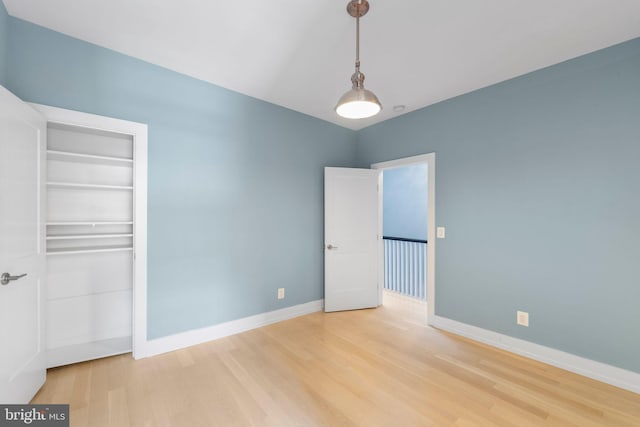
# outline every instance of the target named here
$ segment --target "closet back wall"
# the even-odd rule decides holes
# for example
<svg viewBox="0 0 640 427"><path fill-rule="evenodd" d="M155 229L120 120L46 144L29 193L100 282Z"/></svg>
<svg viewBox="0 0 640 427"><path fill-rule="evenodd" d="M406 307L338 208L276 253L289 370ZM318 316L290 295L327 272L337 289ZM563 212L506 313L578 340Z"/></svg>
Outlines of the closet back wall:
<svg viewBox="0 0 640 427"><path fill-rule="evenodd" d="M148 337L152 339L323 298L323 189L323 166L352 166L355 160L355 136L353 132L308 116L248 97L46 29L9 16L8 61L7 87L23 100L149 124L148 239ZM278 287L286 287L286 299L278 301L275 294Z"/></svg>

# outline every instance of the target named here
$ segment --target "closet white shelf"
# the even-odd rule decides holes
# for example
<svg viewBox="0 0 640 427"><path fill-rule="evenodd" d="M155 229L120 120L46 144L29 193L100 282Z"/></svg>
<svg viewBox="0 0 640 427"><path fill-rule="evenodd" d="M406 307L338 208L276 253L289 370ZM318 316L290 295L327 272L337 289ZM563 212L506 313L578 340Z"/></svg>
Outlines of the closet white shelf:
<svg viewBox="0 0 640 427"><path fill-rule="evenodd" d="M79 234L55 235L51 235L46 237L47 240L62 240L85 239L93 239L112 238L129 237L133 237L133 233L105 233L103 234Z"/></svg>
<svg viewBox="0 0 640 427"><path fill-rule="evenodd" d="M46 225L49 226L91 226L114 225L133 225L133 221L60 221L56 222L47 222Z"/></svg>
<svg viewBox="0 0 640 427"><path fill-rule="evenodd" d="M134 249L130 246L93 246L89 247L65 248L52 248L47 250L47 255L55 255L76 254L97 253L110 252L127 251L131 251Z"/></svg>
<svg viewBox="0 0 640 427"><path fill-rule="evenodd" d="M71 152L52 150L47 150L47 159L51 160L73 162L97 164L117 166L133 166L133 159L117 157L94 155Z"/></svg>
<svg viewBox="0 0 640 427"><path fill-rule="evenodd" d="M110 190L126 190L130 191L134 189L132 186L107 185L97 184L87 184L64 182L54 182L50 181L46 183L49 188L72 189L87 189Z"/></svg>

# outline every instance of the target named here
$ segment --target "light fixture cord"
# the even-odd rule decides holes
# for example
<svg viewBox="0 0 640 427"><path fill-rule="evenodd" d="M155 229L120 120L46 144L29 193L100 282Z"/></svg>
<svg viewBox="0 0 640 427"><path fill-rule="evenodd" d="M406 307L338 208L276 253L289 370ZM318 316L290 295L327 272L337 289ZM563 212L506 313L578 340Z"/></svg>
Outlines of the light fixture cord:
<svg viewBox="0 0 640 427"><path fill-rule="evenodd" d="M359 30L360 10L361 0L358 0L358 1L356 9L356 60L355 65L356 69L356 73L359 74L360 69L359 48L359 35L360 31Z"/></svg>

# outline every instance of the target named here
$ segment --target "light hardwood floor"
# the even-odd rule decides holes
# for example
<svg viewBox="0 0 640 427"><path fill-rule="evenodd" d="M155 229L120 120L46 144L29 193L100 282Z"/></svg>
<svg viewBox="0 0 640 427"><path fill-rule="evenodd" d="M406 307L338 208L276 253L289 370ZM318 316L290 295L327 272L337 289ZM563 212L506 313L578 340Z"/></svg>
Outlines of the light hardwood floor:
<svg viewBox="0 0 640 427"><path fill-rule="evenodd" d="M420 325L415 316L386 306L378 309L335 313L316 313L171 353L137 361L128 354L49 370L47 383L34 399L32 403L71 403L71 426L317 426L539 426L640 426L640 396L559 369Z"/></svg>

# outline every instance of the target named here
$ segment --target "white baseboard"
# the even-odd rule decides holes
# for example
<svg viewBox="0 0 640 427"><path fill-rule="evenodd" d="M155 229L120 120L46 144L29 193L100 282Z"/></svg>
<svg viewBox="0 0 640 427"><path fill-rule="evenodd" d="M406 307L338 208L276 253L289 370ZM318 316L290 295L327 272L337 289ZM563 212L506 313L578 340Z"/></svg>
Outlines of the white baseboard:
<svg viewBox="0 0 640 427"><path fill-rule="evenodd" d="M263 313L219 324L204 328L192 330L156 339L146 341L142 349L136 348L135 357L138 359L152 356L184 348L220 338L232 335L281 321L323 310L324 301L322 299L273 311Z"/></svg>
<svg viewBox="0 0 640 427"><path fill-rule="evenodd" d="M551 348L470 325L439 316L432 316L429 322L431 326L459 335L545 363L618 387L640 394L640 374L635 372L616 367Z"/></svg>

